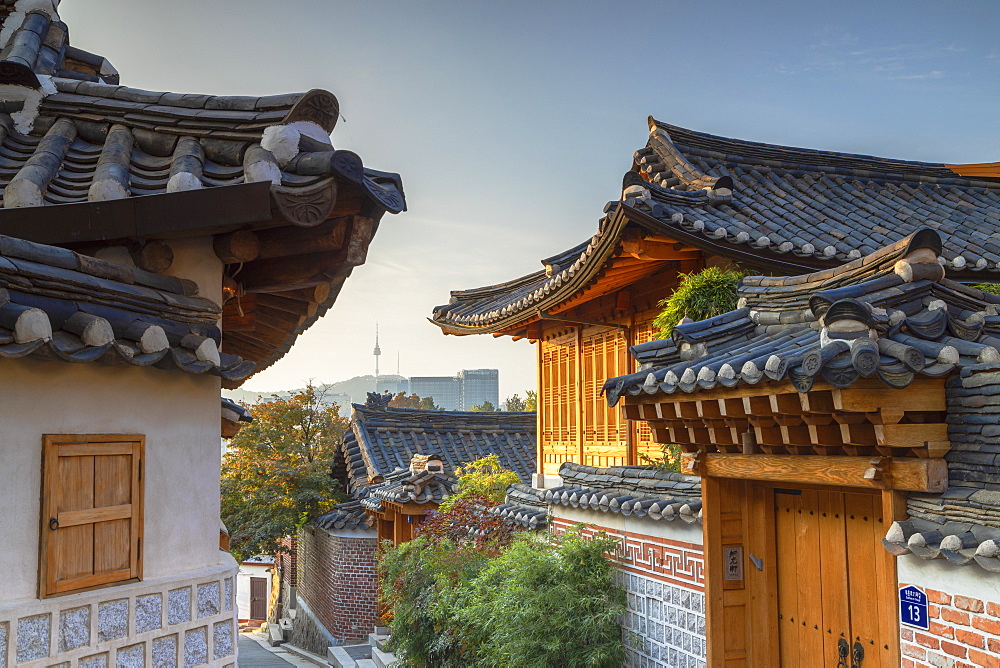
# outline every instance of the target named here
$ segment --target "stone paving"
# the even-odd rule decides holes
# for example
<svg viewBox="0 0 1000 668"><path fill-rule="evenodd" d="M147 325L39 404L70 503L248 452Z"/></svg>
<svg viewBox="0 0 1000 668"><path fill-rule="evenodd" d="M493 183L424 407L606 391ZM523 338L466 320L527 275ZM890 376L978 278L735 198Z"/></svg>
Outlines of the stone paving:
<svg viewBox="0 0 1000 668"><path fill-rule="evenodd" d="M313 668L317 665L322 665L285 650L281 647L270 648L264 641L258 641L254 635L241 633L238 640L238 667L243 668Z"/></svg>

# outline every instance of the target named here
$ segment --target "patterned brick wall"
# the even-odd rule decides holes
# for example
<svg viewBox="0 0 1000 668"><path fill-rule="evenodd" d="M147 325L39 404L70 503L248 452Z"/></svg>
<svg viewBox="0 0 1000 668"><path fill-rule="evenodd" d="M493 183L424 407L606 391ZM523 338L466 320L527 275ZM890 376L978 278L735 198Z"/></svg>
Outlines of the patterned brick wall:
<svg viewBox="0 0 1000 668"><path fill-rule="evenodd" d="M298 583L298 593L331 635L339 641L349 641L363 639L374 630L377 619L377 578L375 560L377 541L375 531L344 533L331 533L316 527L309 527L299 534L300 577Z"/></svg>
<svg viewBox="0 0 1000 668"><path fill-rule="evenodd" d="M906 626L901 627L902 668L966 668L979 667L1000 668L1000 602L986 601L927 588L926 592L928 599L928 616L930 620L928 631Z"/></svg>
<svg viewBox="0 0 1000 668"><path fill-rule="evenodd" d="M628 609L622 622L628 656L626 666L642 668L706 668L706 630L704 584L704 555L702 545L588 523L585 533L595 533L602 530L619 540L617 581L624 587L628 595ZM550 522L550 529L561 533L575 523L554 517Z"/></svg>

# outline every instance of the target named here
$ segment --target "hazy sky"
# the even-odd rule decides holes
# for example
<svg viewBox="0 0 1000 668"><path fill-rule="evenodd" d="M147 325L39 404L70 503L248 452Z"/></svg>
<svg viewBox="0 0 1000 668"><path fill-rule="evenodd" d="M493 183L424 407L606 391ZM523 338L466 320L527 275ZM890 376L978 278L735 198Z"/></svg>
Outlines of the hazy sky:
<svg viewBox="0 0 1000 668"><path fill-rule="evenodd" d="M965 2L436 2L300 0L64 0L60 8L74 45L109 57L127 86L182 92L261 95L324 88L339 97L343 117L333 134L334 147L356 151L368 167L401 173L410 211L384 218L365 265L356 269L331 312L303 336L283 360L246 383L245 390L268 390L300 386L304 380L332 381L372 372L374 325L380 323L383 372L395 372L397 350L402 375L449 375L462 368L499 367L502 398L535 385L534 349L530 344L485 336L446 337L426 320L435 305L448 302L448 291L502 282L539 269L539 260L575 245L593 234L606 201L617 198L633 152L646 144L646 116L705 132L766 142L938 162L1000 161L1000 2Z"/></svg>

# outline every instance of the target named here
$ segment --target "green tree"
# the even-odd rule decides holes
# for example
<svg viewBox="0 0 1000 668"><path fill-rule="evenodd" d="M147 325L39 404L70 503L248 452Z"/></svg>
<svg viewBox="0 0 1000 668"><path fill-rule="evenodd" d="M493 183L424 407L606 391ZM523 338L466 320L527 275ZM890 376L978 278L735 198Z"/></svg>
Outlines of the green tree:
<svg viewBox="0 0 1000 668"><path fill-rule="evenodd" d="M389 403L389 407L431 410L441 410L435 405L432 397L421 397L415 394L411 394L407 396L404 392L398 392Z"/></svg>
<svg viewBox="0 0 1000 668"><path fill-rule="evenodd" d="M323 395L310 382L306 388L287 398L274 397L250 407L254 417L229 443L222 462L221 489L221 514L230 534L232 554L239 560L259 554L274 554L280 551L279 541L296 530L303 522L327 511L342 498L338 484L330 475L337 443L348 426L348 419L339 417L337 404L323 405Z"/></svg>
<svg viewBox="0 0 1000 668"><path fill-rule="evenodd" d="M482 404L472 406L471 411L488 412L496 412L497 410L496 406L492 404L489 400L484 400Z"/></svg>
<svg viewBox="0 0 1000 668"><path fill-rule="evenodd" d="M516 392L515 394L505 400L504 405L504 410L511 412L520 412L528 410L526 400L521 398Z"/></svg>
<svg viewBox="0 0 1000 668"><path fill-rule="evenodd" d="M525 410L530 411L537 411L537 392L534 390L526 390L526 398L525 400L526 406Z"/></svg>
<svg viewBox="0 0 1000 668"><path fill-rule="evenodd" d="M503 468L496 453L492 453L484 457L456 469L455 474L458 478L457 493L448 497L440 504L439 509L443 512L447 512L458 502L468 497L487 499L490 505L498 505L504 502L507 489L511 484L519 482L517 474L513 471Z"/></svg>

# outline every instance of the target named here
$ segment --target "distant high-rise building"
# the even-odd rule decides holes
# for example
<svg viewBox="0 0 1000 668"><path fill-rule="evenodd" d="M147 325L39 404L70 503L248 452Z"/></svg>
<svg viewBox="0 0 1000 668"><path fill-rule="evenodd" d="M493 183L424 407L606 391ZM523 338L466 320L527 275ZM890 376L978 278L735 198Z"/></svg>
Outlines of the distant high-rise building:
<svg viewBox="0 0 1000 668"><path fill-rule="evenodd" d="M446 410L462 410L462 390L460 380L456 377L410 377L410 393L415 394L423 398L432 397L435 405Z"/></svg>
<svg viewBox="0 0 1000 668"><path fill-rule="evenodd" d="M473 406L482 405L484 401L489 401L494 407L499 408L498 370L494 369L460 370L456 376L442 377L411 377L409 391L421 397L432 397L437 406L446 410L470 410Z"/></svg>
<svg viewBox="0 0 1000 668"><path fill-rule="evenodd" d="M481 405L488 400L498 411L500 407L498 381L498 369L475 369L459 371L458 376L462 390L461 404L464 410L469 410L474 406Z"/></svg>

